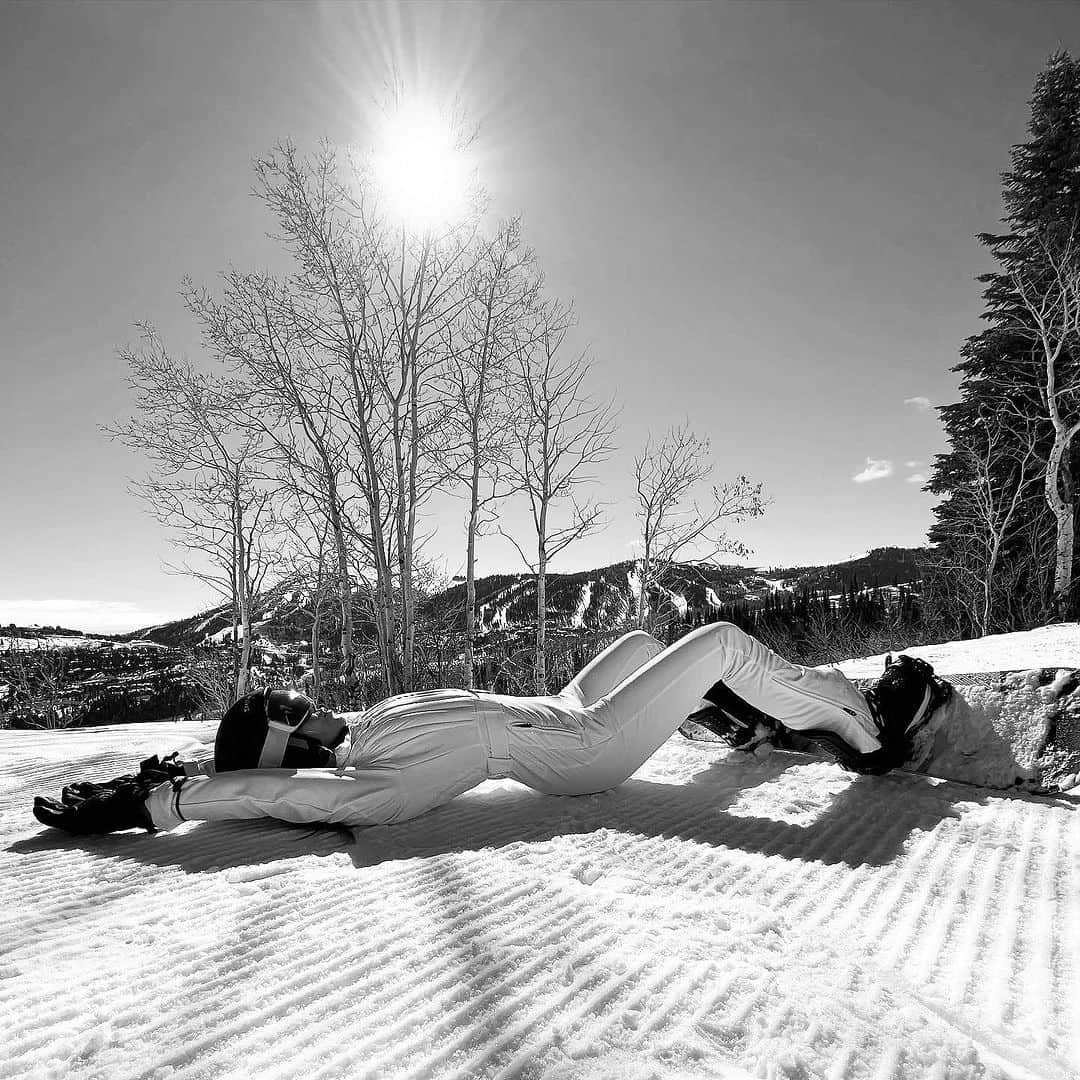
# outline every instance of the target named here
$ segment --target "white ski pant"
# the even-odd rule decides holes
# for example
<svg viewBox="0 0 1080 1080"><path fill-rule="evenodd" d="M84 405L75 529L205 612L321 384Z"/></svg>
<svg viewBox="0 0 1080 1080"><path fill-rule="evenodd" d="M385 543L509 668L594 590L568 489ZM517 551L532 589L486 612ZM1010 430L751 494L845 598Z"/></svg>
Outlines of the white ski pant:
<svg viewBox="0 0 1080 1080"><path fill-rule="evenodd" d="M406 821L491 778L510 777L546 794L577 795L601 791L625 781L674 732L715 682L722 680L747 702L796 730L825 729L840 736L861 753L877 749L876 728L861 694L840 672L794 666L730 623L714 623L693 631L668 648L641 630L628 633L603 651L557 696L526 698L454 690L398 695L367 711L354 733L347 764L340 769L246 770L188 779L175 788L165 784L152 792L147 803L155 826L165 830L184 820L224 820L268 817L296 823L321 822L358 826Z"/></svg>

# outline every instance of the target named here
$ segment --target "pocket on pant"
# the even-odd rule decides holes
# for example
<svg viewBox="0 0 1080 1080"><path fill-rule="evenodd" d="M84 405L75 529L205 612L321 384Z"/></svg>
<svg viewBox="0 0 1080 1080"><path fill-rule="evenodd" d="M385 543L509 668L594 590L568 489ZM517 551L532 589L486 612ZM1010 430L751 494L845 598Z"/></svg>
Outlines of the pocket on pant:
<svg viewBox="0 0 1080 1080"><path fill-rule="evenodd" d="M770 673L770 680L786 694L785 711L773 714L791 729L798 731L820 728L835 733L860 752L869 752L878 748L876 729L868 710L860 710L856 705L863 700L857 689L849 683L841 684L828 673L804 668L799 677L789 678L780 673Z"/></svg>
<svg viewBox="0 0 1080 1080"><path fill-rule="evenodd" d="M839 687L824 673L804 668L797 678L789 678L780 673L770 673L770 678L773 682L786 690L815 700L854 717L860 716L858 711L840 698L839 691L847 688Z"/></svg>
<svg viewBox="0 0 1080 1080"><path fill-rule="evenodd" d="M531 730L539 732L552 732L571 735L580 735L582 729L578 727L573 728L557 725L541 725L523 721L508 723L509 727L520 730L520 729Z"/></svg>

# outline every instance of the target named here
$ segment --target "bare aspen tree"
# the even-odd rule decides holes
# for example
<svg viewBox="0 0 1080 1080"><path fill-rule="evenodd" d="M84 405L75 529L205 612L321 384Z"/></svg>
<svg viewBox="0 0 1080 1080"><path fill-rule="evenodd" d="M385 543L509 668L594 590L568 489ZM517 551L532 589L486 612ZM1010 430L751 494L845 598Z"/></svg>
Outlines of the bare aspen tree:
<svg viewBox="0 0 1080 1080"><path fill-rule="evenodd" d="M520 353L519 366L522 408L514 430L518 452L511 471L527 499L535 537L534 555L530 556L516 540L506 534L537 579L537 619L534 670L535 692L542 694L547 690L546 655L546 579L549 563L566 548L600 526L603 507L593 500L577 501L578 490L595 479L590 469L608 458L614 449L615 415L612 404L598 405L586 392L584 384L590 370L584 354L566 355L562 350L570 323L569 312L551 303L542 312L534 345ZM566 506L568 513L556 516Z"/></svg>
<svg viewBox="0 0 1080 1080"><path fill-rule="evenodd" d="M210 585L232 603L236 697L248 692L254 602L275 559L273 489L267 483L265 448L260 435L238 425L238 416L249 408L248 389L235 380L215 378L196 371L190 364L171 360L156 333L144 326L142 348L122 348L121 355L129 365L129 382L136 396L137 416L105 429L111 436L148 456L154 466L149 478L133 487L156 519L172 533L178 546L204 557L205 566L183 565L183 570Z"/></svg>
<svg viewBox="0 0 1080 1080"><path fill-rule="evenodd" d="M982 412L968 436L954 440L955 451L968 479L954 494L958 526L952 538L952 570L958 595L966 591L969 618L982 636L1008 625L1007 620L995 618L995 606L999 599L1009 603L1008 583L1002 580L1003 558L1008 538L1016 533L1018 522L1029 515L1030 500L1037 497L1042 475L1041 463L1037 453L1037 431L1032 421L1005 423L1000 413Z"/></svg>
<svg viewBox="0 0 1080 1080"><path fill-rule="evenodd" d="M217 349L243 366L267 398L279 397L280 409L269 429L294 478L306 477L309 494L318 495L334 536L341 609L344 677L352 678L356 655L353 618L355 577L366 575L367 566L354 564L356 553L372 569L375 630L387 689L400 690L396 655L395 562L386 539L389 522L387 497L390 457L386 452L387 424L378 394L369 330L374 313L375 245L378 241L357 213L365 188L347 192L335 150L325 145L312 158L302 159L288 142L256 164L256 194L276 218L279 239L295 260L296 272L280 283L265 277L229 275L223 299L215 305L206 294L188 290L189 301L203 319ZM385 325L387 312L377 315Z"/></svg>
<svg viewBox="0 0 1080 1080"><path fill-rule="evenodd" d="M1051 439L1043 477L1044 497L1057 525L1052 593L1055 612L1060 619L1069 617L1074 607L1073 588L1075 521L1077 490L1071 467L1071 455L1080 424L1080 374L1077 370L1077 359L1080 355L1080 243L1076 222L1063 238L1046 233L1030 239L1038 255L1033 268L1015 269L1007 275L1019 300L1011 329L1032 340L1035 368L1032 378L1017 365L1017 383L1002 394L1001 406L1024 421L1038 419L1051 425Z"/></svg>
<svg viewBox="0 0 1080 1080"><path fill-rule="evenodd" d="M376 262L382 312L387 313L386 321L374 320L371 337L381 359L374 369L388 424L391 479L392 531L398 568L400 681L394 689L410 689L414 684L414 659L416 640L416 559L418 551L418 515L427 497L443 483L446 473L440 452L446 444L450 404L439 391L439 377L446 362L447 329L465 303L462 284L474 255L475 222L465 222L411 236L404 226L388 229L379 247Z"/></svg>
<svg viewBox="0 0 1080 1080"><path fill-rule="evenodd" d="M342 592L337 581L336 546L331 522L327 516L320 492L313 494L304 480L291 473L286 465L279 477L282 495L281 532L283 538L282 553L282 568L285 583L293 589L289 602L295 611L308 617L312 660L310 675L304 675L305 683L310 679L308 691L316 700L322 700L326 688L322 660L325 625L334 606L340 607ZM345 624L342 619L339 623L343 633Z"/></svg>
<svg viewBox="0 0 1080 1080"><path fill-rule="evenodd" d="M671 429L656 443L650 437L635 461L635 476L641 534L642 554L639 562L640 592L638 626L652 631L654 615L650 594L674 562L692 552L697 559L710 560L725 552L741 556L749 553L744 545L728 537L724 527L764 513L761 483L753 484L745 475L718 485L707 484L714 469L709 438L699 438L685 423Z"/></svg>
<svg viewBox="0 0 1080 1080"><path fill-rule="evenodd" d="M466 522L466 630L464 664L467 688L473 688L476 621L476 542L484 527L494 521L493 508L517 489L510 465L514 449L513 431L515 414L519 410L520 382L514 379L516 358L529 344L540 281L532 251L522 244L519 220L506 221L491 239L484 239L465 286L465 300L459 318L449 326L453 335L446 375L446 396L452 407L449 417L451 445L446 460L454 479L464 486L468 503Z"/></svg>
<svg viewBox="0 0 1080 1080"><path fill-rule="evenodd" d="M336 373L329 408L350 449L347 461L351 482L364 502L364 513L351 519L355 540L371 561L374 617L384 677L389 693L411 688L414 676L418 518L423 501L446 477L439 455L448 404L437 391L436 375L445 360L446 322L454 318L462 302L461 280L468 267L477 216L417 235L387 221L364 169L345 170L329 146L305 161L287 144L257 166L258 194L275 214L282 239L301 267L289 280L297 331L311 349L330 362Z"/></svg>
<svg viewBox="0 0 1080 1080"><path fill-rule="evenodd" d="M328 410L352 448L346 465L365 502L364 528L353 527L353 534L366 539L377 583L376 630L388 688L394 688L393 568L386 559L382 437L373 386L369 340L370 319L377 317L371 295L378 237L371 235L353 208L362 207L366 192L362 184L352 192L340 175L337 153L326 144L310 159L301 159L292 144L283 144L269 157L256 163L256 193L278 221L279 237L294 258L299 270L289 279L291 326L298 341L311 350L315 364L331 364L338 374L328 382ZM349 523L343 518L335 525L342 587L349 587L345 534ZM351 621L351 595L343 604L343 617ZM328 509L342 502L336 498L328 501Z"/></svg>
<svg viewBox="0 0 1080 1080"><path fill-rule="evenodd" d="M240 421L260 429L273 450L280 475L297 502L319 506L333 540L341 622L342 670L347 679L354 667L353 580L350 558L354 528L350 515L347 485L349 451L343 425L335 420L335 405L341 384L335 384L335 368L309 329L309 322L290 287L264 275L245 275L234 272L227 274L220 299L185 282L183 297L202 325L207 346L244 373L258 407Z"/></svg>

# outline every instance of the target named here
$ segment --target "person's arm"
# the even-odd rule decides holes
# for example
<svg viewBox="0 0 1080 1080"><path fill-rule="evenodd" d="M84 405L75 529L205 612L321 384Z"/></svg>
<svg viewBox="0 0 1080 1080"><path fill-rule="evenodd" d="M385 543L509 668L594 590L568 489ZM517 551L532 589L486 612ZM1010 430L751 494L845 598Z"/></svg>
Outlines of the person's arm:
<svg viewBox="0 0 1080 1080"><path fill-rule="evenodd" d="M142 827L149 831L168 830L187 820L232 820L271 818L288 822L357 825L385 824L399 817L403 810L399 771L387 768L276 770L244 770L192 777L164 770L156 757L145 763L139 773L122 776L105 783L87 782L65 785L59 799L36 797L33 815L43 824L74 834L100 834Z"/></svg>
<svg viewBox="0 0 1080 1080"><path fill-rule="evenodd" d="M268 818L295 823L319 823L359 826L386 824L400 816L403 804L399 790L400 772L385 768L351 768L342 772L333 769L271 770L239 770L177 781L154 789L145 801L155 829L168 830L187 820L223 821Z"/></svg>

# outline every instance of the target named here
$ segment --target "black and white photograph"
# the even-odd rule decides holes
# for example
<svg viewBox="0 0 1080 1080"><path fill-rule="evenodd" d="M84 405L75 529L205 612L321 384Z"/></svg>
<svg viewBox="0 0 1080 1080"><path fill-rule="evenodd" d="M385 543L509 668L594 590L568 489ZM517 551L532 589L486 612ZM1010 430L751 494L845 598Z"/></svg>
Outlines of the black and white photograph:
<svg viewBox="0 0 1080 1080"><path fill-rule="evenodd" d="M15 1080L1080 1080L1080 5L1062 0L0 0L0 1077Z"/></svg>

